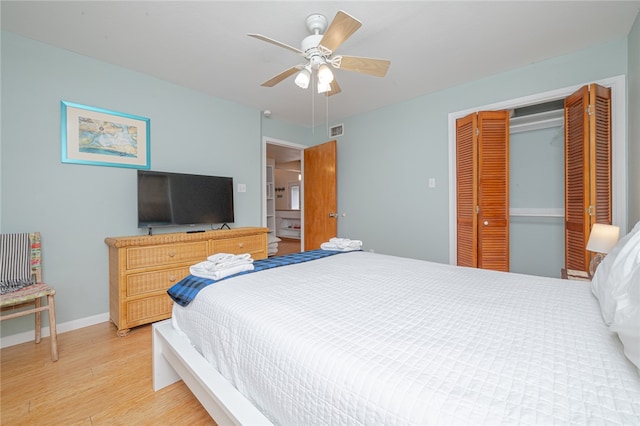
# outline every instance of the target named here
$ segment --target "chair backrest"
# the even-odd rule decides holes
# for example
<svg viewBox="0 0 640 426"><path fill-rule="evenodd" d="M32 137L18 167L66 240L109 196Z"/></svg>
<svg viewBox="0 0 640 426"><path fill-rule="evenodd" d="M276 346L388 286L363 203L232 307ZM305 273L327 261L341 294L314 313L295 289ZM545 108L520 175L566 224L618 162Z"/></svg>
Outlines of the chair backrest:
<svg viewBox="0 0 640 426"><path fill-rule="evenodd" d="M41 237L40 232L35 232L29 234L31 245L31 268L32 278L37 284L42 282L41 254Z"/></svg>
<svg viewBox="0 0 640 426"><path fill-rule="evenodd" d="M16 289L29 283L42 283L41 255L41 237L39 231L34 233L0 234L0 283L2 283L2 292L10 291L15 288Z"/></svg>

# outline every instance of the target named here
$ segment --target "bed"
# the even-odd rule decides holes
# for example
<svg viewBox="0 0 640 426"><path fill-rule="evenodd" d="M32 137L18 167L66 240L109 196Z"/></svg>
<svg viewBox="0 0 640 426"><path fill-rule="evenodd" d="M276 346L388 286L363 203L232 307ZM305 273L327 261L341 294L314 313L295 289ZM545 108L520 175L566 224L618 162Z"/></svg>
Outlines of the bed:
<svg viewBox="0 0 640 426"><path fill-rule="evenodd" d="M623 339L603 319L603 295L597 299L590 283L458 267L419 260L355 251L228 278L203 288L186 307L175 305L172 319L153 325L154 386L156 390L183 378L218 424L513 424L640 424L640 373L624 350L637 341ZM633 266L628 283L640 282L640 267ZM640 231L636 257L640 265ZM615 264L614 252L605 260Z"/></svg>

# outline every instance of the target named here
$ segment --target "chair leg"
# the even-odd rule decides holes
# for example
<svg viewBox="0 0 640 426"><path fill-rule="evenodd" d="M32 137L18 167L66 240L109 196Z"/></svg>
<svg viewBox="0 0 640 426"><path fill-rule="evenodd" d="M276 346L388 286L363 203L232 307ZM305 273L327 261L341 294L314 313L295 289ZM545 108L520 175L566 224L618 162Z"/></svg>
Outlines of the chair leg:
<svg viewBox="0 0 640 426"><path fill-rule="evenodd" d="M50 333L51 347L51 358L54 362L58 360L57 335L56 324L54 294L50 294L46 297L48 298L49 316Z"/></svg>
<svg viewBox="0 0 640 426"><path fill-rule="evenodd" d="M41 313L42 312L39 311L35 312L35 343L40 343L41 339ZM35 308L40 308L41 306L41 298L38 298L34 300Z"/></svg>

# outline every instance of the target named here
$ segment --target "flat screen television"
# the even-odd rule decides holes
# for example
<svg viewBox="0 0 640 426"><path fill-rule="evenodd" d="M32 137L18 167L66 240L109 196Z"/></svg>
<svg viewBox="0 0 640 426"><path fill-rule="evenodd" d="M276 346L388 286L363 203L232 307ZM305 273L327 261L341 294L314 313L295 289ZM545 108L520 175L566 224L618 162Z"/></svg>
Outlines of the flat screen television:
<svg viewBox="0 0 640 426"><path fill-rule="evenodd" d="M214 224L225 224L234 223L233 181L232 177L226 177L137 170L138 228L148 228L166 226Z"/></svg>

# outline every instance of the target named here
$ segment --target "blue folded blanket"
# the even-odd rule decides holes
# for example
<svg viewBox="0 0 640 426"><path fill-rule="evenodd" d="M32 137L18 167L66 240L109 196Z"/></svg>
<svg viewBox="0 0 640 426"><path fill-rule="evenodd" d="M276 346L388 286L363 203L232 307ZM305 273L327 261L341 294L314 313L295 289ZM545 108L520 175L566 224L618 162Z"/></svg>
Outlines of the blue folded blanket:
<svg viewBox="0 0 640 426"><path fill-rule="evenodd" d="M259 260L253 262L254 269L251 271L245 271L231 276L216 280L189 275L167 290L170 297L181 306L186 306L194 299L198 292L209 285L216 283L225 279L240 275L256 272L277 267L300 263L318 259L337 254L344 253L343 251L333 251L318 249L320 250L314 250L273 257L265 259Z"/></svg>

